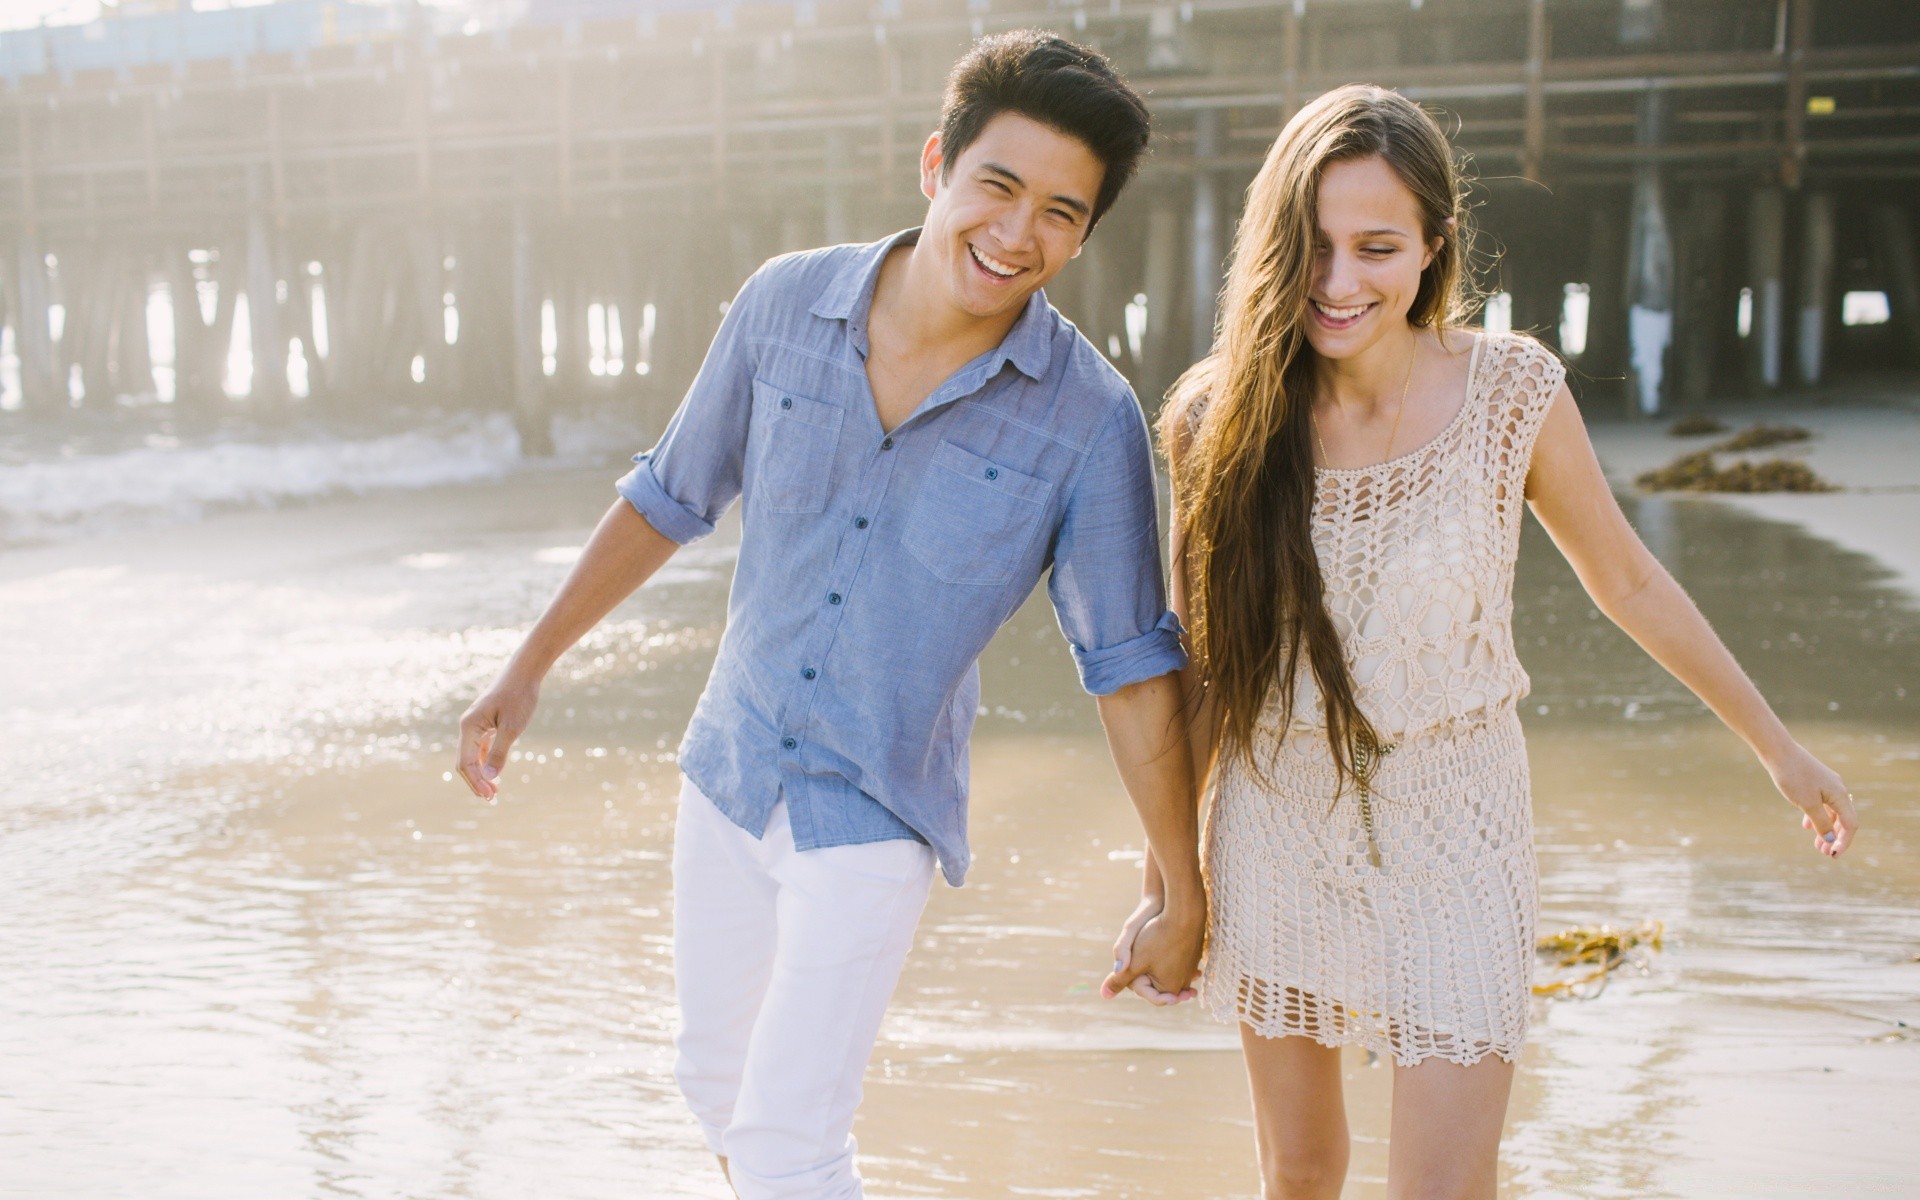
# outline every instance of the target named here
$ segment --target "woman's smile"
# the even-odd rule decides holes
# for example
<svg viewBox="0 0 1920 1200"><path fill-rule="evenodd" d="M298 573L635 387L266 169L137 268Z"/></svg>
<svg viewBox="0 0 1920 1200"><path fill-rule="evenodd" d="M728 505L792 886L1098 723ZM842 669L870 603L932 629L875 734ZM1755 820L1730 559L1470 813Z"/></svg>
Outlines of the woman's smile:
<svg viewBox="0 0 1920 1200"><path fill-rule="evenodd" d="M1310 307L1318 324L1329 330L1340 331L1351 329L1380 305L1378 301L1355 305L1335 306L1317 300L1309 300Z"/></svg>

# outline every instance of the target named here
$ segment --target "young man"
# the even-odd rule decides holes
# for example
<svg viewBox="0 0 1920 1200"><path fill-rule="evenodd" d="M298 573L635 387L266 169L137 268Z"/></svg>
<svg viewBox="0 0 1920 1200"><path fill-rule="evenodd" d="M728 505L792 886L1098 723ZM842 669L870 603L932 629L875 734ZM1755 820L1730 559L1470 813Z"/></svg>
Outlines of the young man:
<svg viewBox="0 0 1920 1200"><path fill-rule="evenodd" d="M783 256L761 267L730 307L700 372L656 448L639 456L568 580L491 690L463 716L459 771L477 795L492 796L510 744L531 718L540 681L558 656L688 542L705 535L735 498L744 498L742 537L724 640L681 749L684 785L675 843L675 970L682 1017L676 1078L742 1200L844 1200L862 1195L850 1134L865 1066L938 864L954 886L966 873L967 744L978 701L978 654L1050 567L1049 592L1165 881L1156 916L1105 984L1169 1003L1193 977L1205 923L1194 802L1176 673L1184 663L1177 622L1164 604L1149 443L1143 416L1125 381L1048 305L1040 288L1072 258L1134 170L1149 137L1146 107L1097 54L1028 30L980 40L952 71L942 118L920 161L927 223L879 242Z"/></svg>

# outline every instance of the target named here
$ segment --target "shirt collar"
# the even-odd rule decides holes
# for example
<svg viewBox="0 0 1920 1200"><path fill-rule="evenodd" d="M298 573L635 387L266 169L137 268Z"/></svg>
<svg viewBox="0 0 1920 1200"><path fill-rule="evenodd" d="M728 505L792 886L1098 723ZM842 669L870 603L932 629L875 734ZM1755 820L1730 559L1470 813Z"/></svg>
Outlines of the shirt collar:
<svg viewBox="0 0 1920 1200"><path fill-rule="evenodd" d="M893 248L916 243L922 228L914 227L861 247L841 268L810 311L820 318L846 320L849 334L863 357L867 354L868 317L880 268ZM1022 312L988 362L989 375L1007 361L1036 382L1043 377L1052 359L1053 321L1044 289L1030 296Z"/></svg>

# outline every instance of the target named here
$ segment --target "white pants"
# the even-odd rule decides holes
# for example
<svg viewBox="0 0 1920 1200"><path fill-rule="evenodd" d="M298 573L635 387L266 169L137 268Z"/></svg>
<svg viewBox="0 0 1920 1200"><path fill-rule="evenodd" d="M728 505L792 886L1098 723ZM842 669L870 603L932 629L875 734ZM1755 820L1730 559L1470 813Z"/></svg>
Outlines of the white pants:
<svg viewBox="0 0 1920 1200"><path fill-rule="evenodd" d="M863 1194L851 1131L868 1059L930 890L935 855L922 842L894 841L800 851L795 849L784 803L777 806L760 840L735 825L689 782L682 790L673 861L675 974L681 1017L675 1076L714 1153L728 1158L731 1181L742 1200L858 1200Z"/></svg>

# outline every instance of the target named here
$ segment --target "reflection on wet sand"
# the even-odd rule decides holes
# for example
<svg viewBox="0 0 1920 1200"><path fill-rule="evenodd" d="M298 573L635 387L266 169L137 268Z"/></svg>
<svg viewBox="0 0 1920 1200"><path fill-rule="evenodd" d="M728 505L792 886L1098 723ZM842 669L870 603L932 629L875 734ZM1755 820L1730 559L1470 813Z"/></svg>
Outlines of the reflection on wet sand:
<svg viewBox="0 0 1920 1200"><path fill-rule="evenodd" d="M0 1111L0 1194L243 1196L726 1196L671 1086L667 863L676 775L671 751L711 661L731 561L726 536L679 559L557 670L499 804L478 804L445 778L453 719L545 599L610 492L602 475L558 472L404 497L376 497L0 556L0 658L20 762L0 815ZM1547 925L1662 918L1668 949L1588 1003L1542 1003L1515 1097L1504 1174L1508 1197L1900 1195L1920 1131L1910 1100L1920 1013L1919 724L1908 688L1920 675L1920 613L1862 558L1706 503L1667 501L1633 515L1786 716L1861 796L1870 834L1844 865L1820 860L1744 749L1594 612L1546 541L1530 530L1517 589ZM1028 604L989 649L974 774L976 871L966 890L937 889L872 1067L860 1135L875 1196L1248 1197L1257 1193L1236 1035L1188 1008L1171 1014L1096 997L1113 929L1137 890L1140 837L1043 599ZM1350 1197L1382 1196L1390 1069L1347 1058L1356 1149Z"/></svg>

